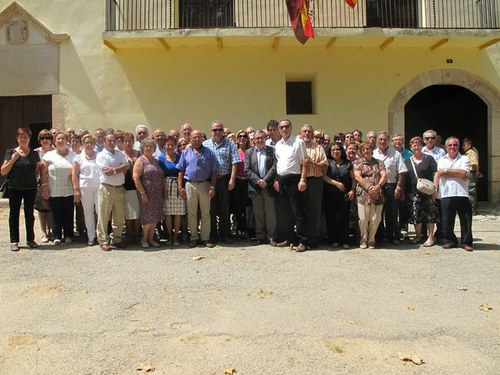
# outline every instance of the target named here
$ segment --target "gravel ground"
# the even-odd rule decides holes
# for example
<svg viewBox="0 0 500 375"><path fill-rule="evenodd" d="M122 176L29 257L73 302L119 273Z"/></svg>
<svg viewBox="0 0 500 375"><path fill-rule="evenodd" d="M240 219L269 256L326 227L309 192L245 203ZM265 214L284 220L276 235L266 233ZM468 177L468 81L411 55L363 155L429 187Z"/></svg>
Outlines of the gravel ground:
<svg viewBox="0 0 500 375"><path fill-rule="evenodd" d="M209 374L498 374L500 366L500 223L498 206L486 205L474 219L475 252L468 253L460 249L422 248L408 244L368 250L357 249L330 251L326 247L300 254L267 246L246 247L244 243L228 247L186 249L166 247L156 251L144 251L136 247L107 253L78 244L56 248L47 244L35 251L23 247L19 253L9 251L7 218L8 210L3 202L0 206L1 241L0 278L0 374ZM493 310L480 310L482 304L488 304ZM399 357L412 357L419 365Z"/></svg>

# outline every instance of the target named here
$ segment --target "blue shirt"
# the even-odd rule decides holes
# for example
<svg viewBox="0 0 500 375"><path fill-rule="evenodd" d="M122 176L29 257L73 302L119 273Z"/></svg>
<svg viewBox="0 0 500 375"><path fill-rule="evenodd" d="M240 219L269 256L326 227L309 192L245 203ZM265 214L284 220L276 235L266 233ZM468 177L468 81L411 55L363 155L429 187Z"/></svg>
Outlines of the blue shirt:
<svg viewBox="0 0 500 375"><path fill-rule="evenodd" d="M164 170L166 178L167 177L177 177L179 171L176 166L180 159L180 155L176 154L175 160L174 162L170 162L166 157L166 155L162 153L159 157L158 160L160 167Z"/></svg>
<svg viewBox="0 0 500 375"><path fill-rule="evenodd" d="M216 145L212 137L211 139L203 142L203 146L207 147L215 153L219 165L218 172L218 176L223 176L231 174L232 165L242 162L235 144L227 139L223 139L220 145Z"/></svg>
<svg viewBox="0 0 500 375"><path fill-rule="evenodd" d="M407 159L413 155L412 151L408 150L410 149L403 148L402 152L401 153L401 157L402 155L403 162L407 160Z"/></svg>
<svg viewBox="0 0 500 375"><path fill-rule="evenodd" d="M199 153L197 153L191 148L184 150L176 167L180 171L184 171L184 178L189 181L200 181L209 180L211 177L212 171L218 171L219 165L215 153L207 147L202 147Z"/></svg>

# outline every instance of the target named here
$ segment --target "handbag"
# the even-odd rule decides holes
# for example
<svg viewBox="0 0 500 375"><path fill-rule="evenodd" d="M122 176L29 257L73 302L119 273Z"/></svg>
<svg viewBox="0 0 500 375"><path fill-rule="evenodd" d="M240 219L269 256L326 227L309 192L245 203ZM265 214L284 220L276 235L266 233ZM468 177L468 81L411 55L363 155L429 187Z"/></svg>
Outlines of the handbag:
<svg viewBox="0 0 500 375"><path fill-rule="evenodd" d="M6 179L0 187L0 194L2 198L9 198L9 190L7 184L8 186L8 179Z"/></svg>
<svg viewBox="0 0 500 375"><path fill-rule="evenodd" d="M434 184L433 182L427 179L423 178L419 178L416 169L413 159L410 156L411 165L412 163L413 170L417 179L417 182L416 189L420 192L427 195L431 195L435 192Z"/></svg>

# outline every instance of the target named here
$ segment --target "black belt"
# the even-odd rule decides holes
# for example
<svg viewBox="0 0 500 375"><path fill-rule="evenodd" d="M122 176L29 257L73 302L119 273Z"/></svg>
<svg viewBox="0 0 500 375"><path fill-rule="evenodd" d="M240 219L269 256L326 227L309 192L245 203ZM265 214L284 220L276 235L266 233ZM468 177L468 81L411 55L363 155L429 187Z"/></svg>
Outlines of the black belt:
<svg viewBox="0 0 500 375"><path fill-rule="evenodd" d="M217 176L217 179L222 179L229 178L230 176L230 174L225 174L227 175Z"/></svg>
<svg viewBox="0 0 500 375"><path fill-rule="evenodd" d="M285 180L294 178L298 178L300 179L301 174L290 174L286 175L278 175L281 180Z"/></svg>

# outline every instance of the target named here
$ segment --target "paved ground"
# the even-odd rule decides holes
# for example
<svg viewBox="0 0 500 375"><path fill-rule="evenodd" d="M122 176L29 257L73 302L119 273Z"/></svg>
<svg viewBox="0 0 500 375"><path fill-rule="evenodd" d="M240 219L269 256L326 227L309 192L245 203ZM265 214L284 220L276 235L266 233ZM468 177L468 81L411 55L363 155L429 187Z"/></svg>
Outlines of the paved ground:
<svg viewBox="0 0 500 375"><path fill-rule="evenodd" d="M498 374L500 366L500 234L498 207L483 207L474 222L475 251L427 249L409 245L368 250L359 249L331 251L325 248L300 254L267 246L182 249L165 248L158 251L144 251L134 248L107 253L80 245L56 248L44 245L40 250L21 249L19 253L11 253L8 246L7 209L0 208L1 239L0 278L0 374L139 374L154 370L153 374L225 374L278 374ZM424 360L421 366L401 359L405 356ZM480 310L482 304L492 306L492 311Z"/></svg>

